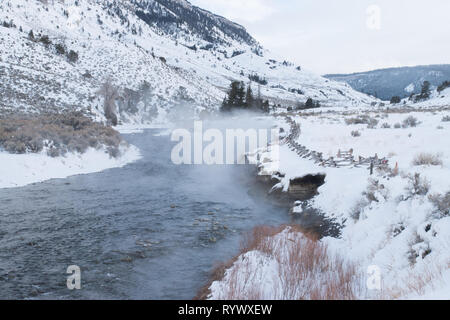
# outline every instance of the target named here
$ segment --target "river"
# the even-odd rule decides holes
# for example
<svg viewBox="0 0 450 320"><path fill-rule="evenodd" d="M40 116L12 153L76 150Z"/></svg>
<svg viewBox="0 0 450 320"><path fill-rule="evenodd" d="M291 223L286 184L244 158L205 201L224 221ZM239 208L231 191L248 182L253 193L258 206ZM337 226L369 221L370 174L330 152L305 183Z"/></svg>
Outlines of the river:
<svg viewBox="0 0 450 320"><path fill-rule="evenodd" d="M51 180L24 187L0 190L0 299L191 299L208 279L208 275L215 263L229 259L238 252L240 239L243 233L260 224L277 225L291 222L287 207L280 207L266 200L264 192L255 192L255 169L247 165L208 166L204 165L174 165L169 157L175 142L170 142L170 136L157 134L163 130L153 129L142 133L126 135L125 139L140 148L143 158L127 166L96 173ZM81 290L68 290L66 269L72 264L81 268ZM258 126L268 126L263 120Z"/></svg>

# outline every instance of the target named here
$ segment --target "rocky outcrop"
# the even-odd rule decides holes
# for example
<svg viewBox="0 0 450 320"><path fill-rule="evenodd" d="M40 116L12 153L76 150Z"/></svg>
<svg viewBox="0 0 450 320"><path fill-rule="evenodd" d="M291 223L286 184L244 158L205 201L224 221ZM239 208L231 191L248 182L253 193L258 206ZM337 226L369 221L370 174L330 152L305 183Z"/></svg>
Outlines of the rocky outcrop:
<svg viewBox="0 0 450 320"><path fill-rule="evenodd" d="M312 198L318 194L318 188L325 183L325 174L318 174L316 175L307 175L303 177L299 178L291 179L289 184L288 193L290 197L296 200L303 201L308 200Z"/></svg>

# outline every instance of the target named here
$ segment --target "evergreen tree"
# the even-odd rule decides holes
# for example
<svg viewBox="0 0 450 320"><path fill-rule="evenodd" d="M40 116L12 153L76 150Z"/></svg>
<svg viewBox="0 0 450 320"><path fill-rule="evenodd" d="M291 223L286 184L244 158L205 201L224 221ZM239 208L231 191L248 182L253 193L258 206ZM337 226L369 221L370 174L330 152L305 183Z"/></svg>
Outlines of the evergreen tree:
<svg viewBox="0 0 450 320"><path fill-rule="evenodd" d="M251 84L249 84L246 91L245 102L245 106L248 108L254 108L255 104L254 101L253 92L251 86Z"/></svg>
<svg viewBox="0 0 450 320"><path fill-rule="evenodd" d="M314 108L314 103L312 98L308 98L305 104L305 107L308 108Z"/></svg>
<svg viewBox="0 0 450 320"><path fill-rule="evenodd" d="M393 96L390 101L391 104L397 104L401 102L401 98L398 96Z"/></svg>
<svg viewBox="0 0 450 320"><path fill-rule="evenodd" d="M261 110L266 113L268 113L270 110L270 105L268 100L266 100L263 104L262 102Z"/></svg>
<svg viewBox="0 0 450 320"><path fill-rule="evenodd" d="M258 95L255 99L250 83L247 88L244 83L245 82L233 81L231 84L226 96L223 101L220 110L223 112L227 112L237 108L245 108L252 109L265 112L269 112L270 109L269 100L263 101L261 95L260 87L258 87Z"/></svg>
<svg viewBox="0 0 450 320"><path fill-rule="evenodd" d="M430 87L431 85L429 81L424 81L422 85L421 92L420 94L415 97L415 101L417 102L418 101L428 99L430 96Z"/></svg>
<svg viewBox="0 0 450 320"><path fill-rule="evenodd" d="M231 111L231 108L228 102L228 98L226 97L225 97L222 103L220 111L223 112L227 112Z"/></svg>
<svg viewBox="0 0 450 320"><path fill-rule="evenodd" d="M236 107L238 104L237 100L240 84L238 81L233 81L230 86L230 90L228 92L228 105L231 107Z"/></svg>
<svg viewBox="0 0 450 320"><path fill-rule="evenodd" d="M424 81L422 86L421 93L422 99L427 99L430 95L430 82L428 81Z"/></svg>
<svg viewBox="0 0 450 320"><path fill-rule="evenodd" d="M237 97L236 106L239 107L244 107L245 105L245 97L246 93L245 90L245 86L244 82L241 81L239 84L237 93Z"/></svg>
<svg viewBox="0 0 450 320"><path fill-rule="evenodd" d="M439 93L446 89L446 88L450 87L450 81L445 81L440 85L438 86L437 90Z"/></svg>

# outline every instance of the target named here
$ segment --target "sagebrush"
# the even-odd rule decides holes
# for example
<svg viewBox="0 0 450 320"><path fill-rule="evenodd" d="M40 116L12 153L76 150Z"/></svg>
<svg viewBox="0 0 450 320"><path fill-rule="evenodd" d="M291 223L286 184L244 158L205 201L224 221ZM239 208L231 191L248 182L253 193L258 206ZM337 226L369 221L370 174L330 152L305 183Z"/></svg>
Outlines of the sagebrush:
<svg viewBox="0 0 450 320"><path fill-rule="evenodd" d="M96 122L79 112L71 112L73 113L59 114L18 115L0 119L0 148L7 152L16 154L33 153L39 153L45 149L48 155L52 157L60 156L70 152L84 153L89 147L96 148L105 147L110 156L115 157L120 155L119 147L122 142L119 133L112 128Z"/></svg>

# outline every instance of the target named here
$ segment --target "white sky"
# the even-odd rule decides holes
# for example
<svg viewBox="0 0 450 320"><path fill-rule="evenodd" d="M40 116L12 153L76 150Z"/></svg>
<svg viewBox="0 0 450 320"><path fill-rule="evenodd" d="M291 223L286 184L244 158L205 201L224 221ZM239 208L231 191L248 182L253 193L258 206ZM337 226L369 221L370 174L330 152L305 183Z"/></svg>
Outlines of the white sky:
<svg viewBox="0 0 450 320"><path fill-rule="evenodd" d="M242 25L266 48L277 54L319 74L332 73L347 73L396 66L408 66L430 64L450 63L450 0L292 0L189 0L193 4L226 17ZM366 11L373 5L380 9L379 20L376 11ZM368 20L372 22L368 28Z"/></svg>

